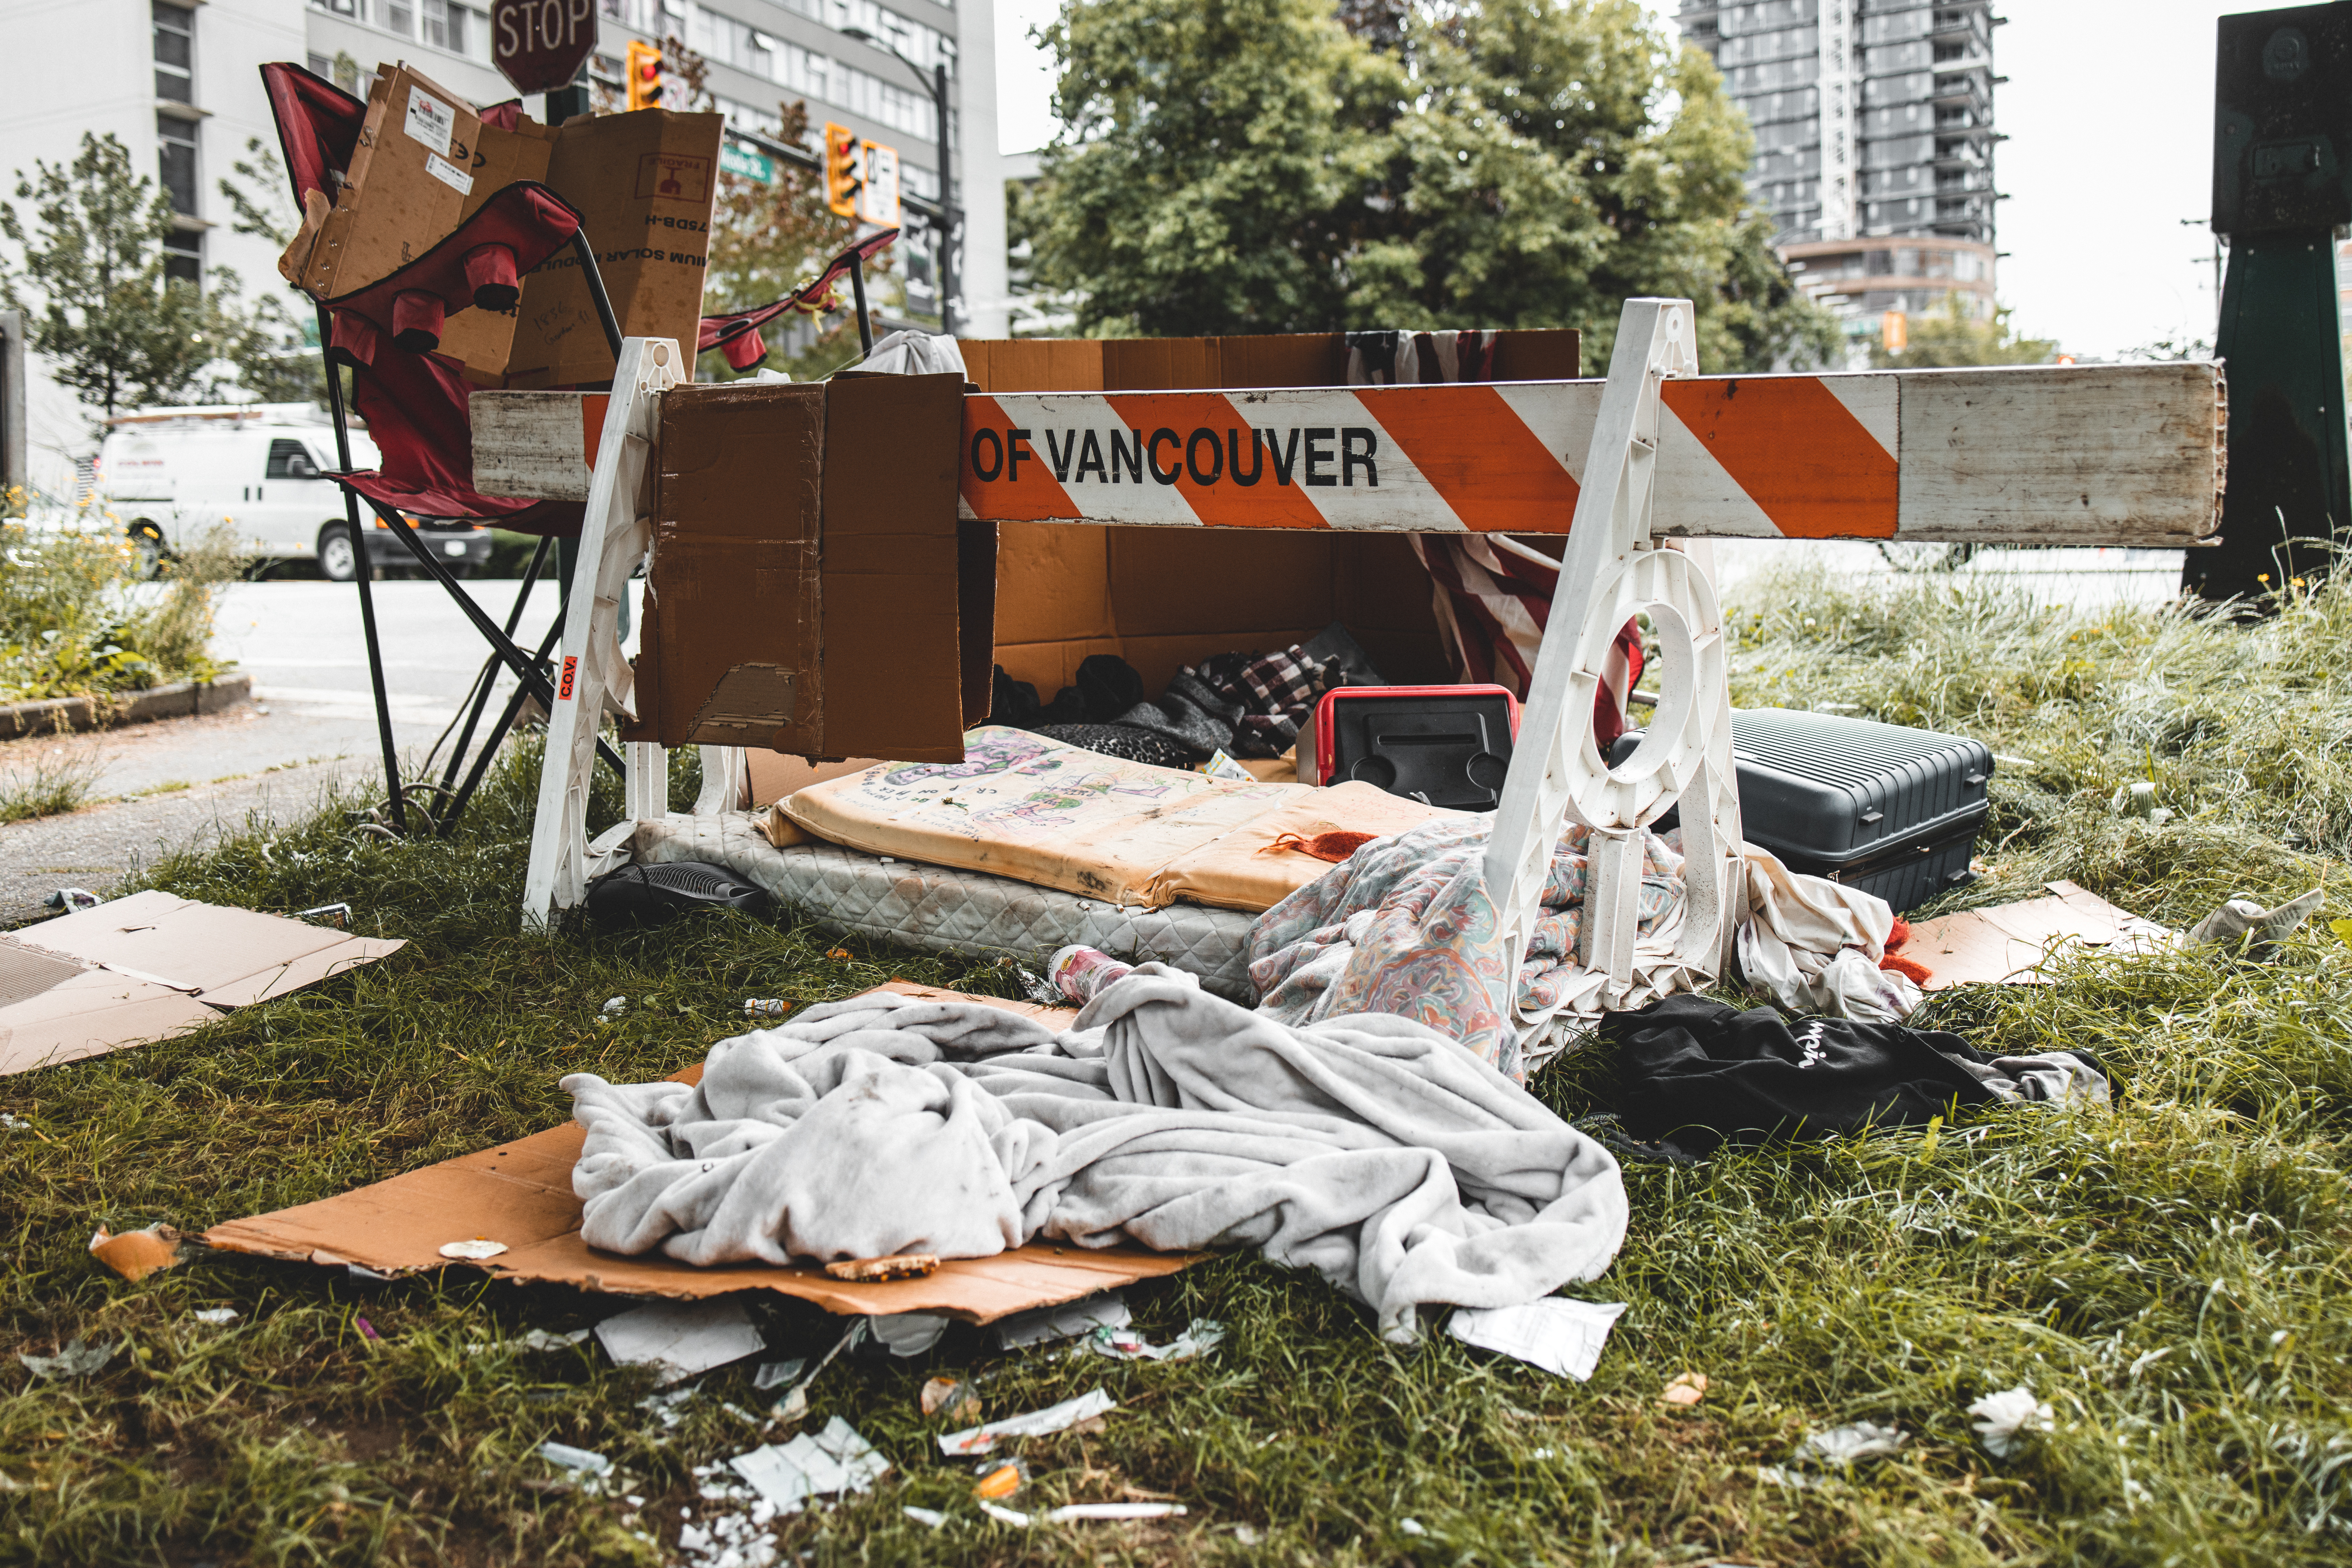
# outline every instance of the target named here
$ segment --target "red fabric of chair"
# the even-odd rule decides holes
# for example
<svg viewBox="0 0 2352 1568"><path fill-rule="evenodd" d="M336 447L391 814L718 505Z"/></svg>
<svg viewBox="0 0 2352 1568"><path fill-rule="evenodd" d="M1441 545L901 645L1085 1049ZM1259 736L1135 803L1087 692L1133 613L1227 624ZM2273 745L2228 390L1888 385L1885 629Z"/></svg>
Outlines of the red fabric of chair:
<svg viewBox="0 0 2352 1568"><path fill-rule="evenodd" d="M703 317L699 324L697 353L719 348L732 369L749 370L765 357L767 348L759 328L794 309L817 310L831 287L849 270L852 260L866 261L896 240L901 230L890 227L859 241L835 257L814 281L772 303L744 310Z"/></svg>
<svg viewBox="0 0 2352 1568"><path fill-rule="evenodd" d="M365 102L302 68L287 63L270 63L259 68L280 140L281 152L299 208L309 192L319 190L332 199L337 183L329 176L346 173L365 120Z"/></svg>

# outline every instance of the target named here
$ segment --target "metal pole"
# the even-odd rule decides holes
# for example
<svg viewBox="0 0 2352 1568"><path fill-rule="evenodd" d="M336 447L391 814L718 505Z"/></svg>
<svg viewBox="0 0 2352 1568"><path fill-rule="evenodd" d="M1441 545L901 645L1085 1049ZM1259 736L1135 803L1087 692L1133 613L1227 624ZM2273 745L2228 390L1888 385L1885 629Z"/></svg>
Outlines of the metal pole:
<svg viewBox="0 0 2352 1568"><path fill-rule="evenodd" d="M354 553L354 572L385 773L391 826L395 833L405 834L405 812L372 597L373 565L367 538L361 526L356 492L343 484L347 521ZM347 475L352 468L346 412L341 386L341 369L327 352L331 340L331 321L322 305L317 310L320 352L326 373L339 468Z"/></svg>
<svg viewBox="0 0 2352 1568"><path fill-rule="evenodd" d="M453 751L442 781L445 792L454 786L475 732L489 700L498 671L503 663L494 652L487 660L475 698ZM554 542L552 536L541 535L503 629L510 638L514 634L544 562ZM502 731L489 736L485 744L494 749L505 737ZM445 821L442 826L445 836L450 825Z"/></svg>
<svg viewBox="0 0 2352 1568"><path fill-rule="evenodd" d="M951 143L950 129L948 73L944 62L936 64L934 91L938 115L938 163L942 218L939 227L939 284L940 291L940 318L942 335L953 336L955 329L953 321L955 214L950 170Z"/></svg>
<svg viewBox="0 0 2352 1568"><path fill-rule="evenodd" d="M621 352L623 341L622 330L601 278L601 273L583 229L575 229L571 242L581 265L609 347L617 361Z"/></svg>
<svg viewBox="0 0 2352 1568"><path fill-rule="evenodd" d="M487 744L480 750L455 797L448 802L441 829L443 837L450 836L496 755L496 745ZM519 681L499 720L497 730L500 736L510 731L530 692L527 687ZM562 632L562 621L560 616L541 644L535 658L543 665Z"/></svg>
<svg viewBox="0 0 2352 1568"><path fill-rule="evenodd" d="M850 265L857 329L863 353L870 356L874 348L874 341L868 308L862 258L853 253Z"/></svg>

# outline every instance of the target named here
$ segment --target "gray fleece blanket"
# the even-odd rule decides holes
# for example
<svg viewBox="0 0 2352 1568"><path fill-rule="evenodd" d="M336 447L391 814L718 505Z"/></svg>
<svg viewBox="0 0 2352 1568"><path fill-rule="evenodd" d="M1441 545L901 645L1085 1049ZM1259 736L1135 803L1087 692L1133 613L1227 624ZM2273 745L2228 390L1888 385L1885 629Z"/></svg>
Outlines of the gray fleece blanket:
<svg viewBox="0 0 2352 1568"><path fill-rule="evenodd" d="M590 1246L627 1255L657 1251L694 1265L879 1257L902 1252L986 1257L1040 1237L1097 1248L1129 1242L1158 1250L1255 1247L1276 1263L1309 1268L1372 1308L1386 1338L1411 1341L1422 1305L1515 1306L1602 1272L1622 1242L1628 1203L1613 1157L1497 1071L1433 1029L1394 1016L1356 1015L1293 1027L1202 992L1191 975L1149 963L1098 995L1065 1035L998 1008L877 994L809 1008L782 1026L715 1045L698 1087L667 1082L616 1086L588 1073L564 1079L587 1137L573 1176Z"/></svg>

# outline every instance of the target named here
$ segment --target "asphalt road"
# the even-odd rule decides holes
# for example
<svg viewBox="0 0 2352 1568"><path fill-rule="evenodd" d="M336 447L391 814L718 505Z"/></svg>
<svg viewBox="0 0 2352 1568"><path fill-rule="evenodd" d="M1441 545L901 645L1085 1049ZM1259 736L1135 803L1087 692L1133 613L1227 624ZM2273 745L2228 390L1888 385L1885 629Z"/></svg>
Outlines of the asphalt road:
<svg viewBox="0 0 2352 1568"><path fill-rule="evenodd" d="M102 892L141 860L245 823L249 813L278 819L302 815L338 780L381 777L381 753L354 585L313 582L238 584L223 595L214 647L254 677L255 703L229 712L89 735L0 742L0 777L40 765L73 764L92 772L91 806L65 817L0 826L0 924L20 917L55 887L76 884ZM406 776L416 777L479 676L487 646L463 613L434 582L395 581L373 584L394 731ZM2179 551L1989 552L1951 575L1953 583L1994 578L2079 604L2162 603L2178 590ZM1882 575L1895 570L1872 544L1715 541L1715 574L1730 595L1769 568ZM524 608L516 639L528 650L544 636L557 607L553 584L541 582ZM461 584L501 625L520 584L497 580ZM491 700L493 715L512 686L502 673Z"/></svg>

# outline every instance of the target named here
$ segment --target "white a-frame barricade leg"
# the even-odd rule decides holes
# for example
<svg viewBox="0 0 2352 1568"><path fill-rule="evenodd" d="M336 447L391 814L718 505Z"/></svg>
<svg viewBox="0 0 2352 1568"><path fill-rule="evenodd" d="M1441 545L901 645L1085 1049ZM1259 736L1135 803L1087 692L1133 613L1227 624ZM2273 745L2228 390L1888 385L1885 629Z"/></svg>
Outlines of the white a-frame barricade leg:
<svg viewBox="0 0 2352 1568"><path fill-rule="evenodd" d="M583 895L587 874L586 812L597 737L606 713L634 717L634 671L621 651L617 613L627 582L650 550L652 462L662 392L688 377L688 363L670 339L624 339L588 496L574 576L570 590L527 875L523 915L525 930L546 928L555 909L577 906ZM634 743L626 747L623 834L634 821L667 811L667 755L659 745Z"/></svg>
<svg viewBox="0 0 2352 1568"><path fill-rule="evenodd" d="M1699 974L1719 975L1729 950L1741 881L1739 815L1732 760L1726 651L1718 605L1706 573L1685 553L1655 546L1651 536L1663 381L1697 373L1692 306L1685 300L1643 299L1625 302L1544 637L1529 685L1522 728L1493 826L1483 871L1498 919L1497 1016L1513 1029L1517 976L1540 915L1540 898L1560 834L1571 820L1590 829L1587 891L1577 959L1610 977L1604 999L1619 1002L1631 985L1643 866L1643 830L1680 801L1687 896L1674 957ZM1622 763L1611 768L1593 738L1594 703L1610 647L1620 627L1637 612L1647 612L1661 642L1663 692L1643 742Z"/></svg>

